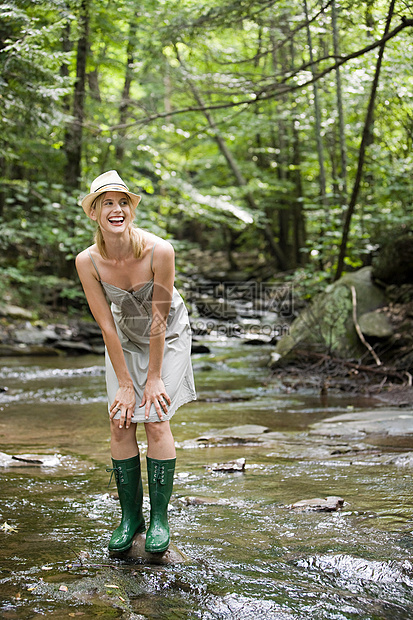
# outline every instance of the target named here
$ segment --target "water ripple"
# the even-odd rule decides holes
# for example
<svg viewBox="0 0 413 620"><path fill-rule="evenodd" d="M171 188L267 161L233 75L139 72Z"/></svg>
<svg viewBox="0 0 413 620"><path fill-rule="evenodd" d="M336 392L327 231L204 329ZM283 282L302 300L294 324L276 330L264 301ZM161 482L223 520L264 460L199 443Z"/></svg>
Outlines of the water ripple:
<svg viewBox="0 0 413 620"><path fill-rule="evenodd" d="M105 371L104 366L96 366L77 368L56 368L22 367L18 369L11 367L3 367L0 371L0 379L17 379L23 382L55 378L69 378L91 376L103 376Z"/></svg>
<svg viewBox="0 0 413 620"><path fill-rule="evenodd" d="M367 581L382 584L402 583L410 587L413 586L413 564L406 560L403 562L390 561L384 562L359 558L343 554L330 556L326 555L322 556L314 556L307 559L301 559L296 562L297 566L309 569L317 569L323 572L332 574L350 581L357 580Z"/></svg>

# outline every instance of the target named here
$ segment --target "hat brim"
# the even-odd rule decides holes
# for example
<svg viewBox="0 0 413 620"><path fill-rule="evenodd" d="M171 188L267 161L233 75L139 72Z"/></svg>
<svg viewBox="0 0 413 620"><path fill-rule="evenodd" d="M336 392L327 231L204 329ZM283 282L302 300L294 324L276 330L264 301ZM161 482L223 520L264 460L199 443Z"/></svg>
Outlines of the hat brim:
<svg viewBox="0 0 413 620"><path fill-rule="evenodd" d="M87 195L82 199L80 203L87 216L90 216L91 206L92 208L93 203L97 197L109 191L116 191L128 195L131 200L133 208L136 208L139 203L141 199L141 195L137 195L123 188L116 189L110 188L105 188L95 192L93 192Z"/></svg>

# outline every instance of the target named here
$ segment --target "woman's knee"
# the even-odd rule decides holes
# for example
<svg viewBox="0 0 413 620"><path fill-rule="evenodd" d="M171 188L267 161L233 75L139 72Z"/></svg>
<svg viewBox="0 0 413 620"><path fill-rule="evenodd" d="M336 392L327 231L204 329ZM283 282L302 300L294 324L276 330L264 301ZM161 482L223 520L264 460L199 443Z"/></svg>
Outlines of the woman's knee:
<svg viewBox="0 0 413 620"><path fill-rule="evenodd" d="M170 437L171 433L170 425L168 420L163 422L151 422L145 423L145 429L148 439L155 442L162 442L165 438Z"/></svg>
<svg viewBox="0 0 413 620"><path fill-rule="evenodd" d="M111 441L118 443L127 443L131 442L136 441L136 424L132 423L128 429L125 427L119 428L119 420L111 420L110 425L111 437Z"/></svg>

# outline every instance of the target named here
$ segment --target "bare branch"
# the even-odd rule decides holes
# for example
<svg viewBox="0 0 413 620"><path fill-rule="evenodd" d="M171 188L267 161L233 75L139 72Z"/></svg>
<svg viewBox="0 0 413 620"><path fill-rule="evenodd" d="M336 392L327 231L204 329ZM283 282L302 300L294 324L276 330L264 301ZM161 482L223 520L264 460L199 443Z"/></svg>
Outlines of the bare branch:
<svg viewBox="0 0 413 620"><path fill-rule="evenodd" d="M282 96L288 93L303 89L321 79L331 72L349 61L359 57L383 45L398 34L404 29L413 26L413 19L403 19L401 23L391 31L386 34L382 38L359 50L342 57L336 62L306 81L299 84L289 86L285 83L295 75L286 76L283 82L279 82L268 86L257 93L252 93L249 98L238 101L230 101L203 106L188 106L184 108L157 113L152 114L134 121L130 123L114 125L104 131L114 131L120 129L127 129L135 126L147 124L159 119L189 112L204 112L207 110L216 110L242 106L247 107L263 101L268 100ZM98 132L103 131L97 128Z"/></svg>

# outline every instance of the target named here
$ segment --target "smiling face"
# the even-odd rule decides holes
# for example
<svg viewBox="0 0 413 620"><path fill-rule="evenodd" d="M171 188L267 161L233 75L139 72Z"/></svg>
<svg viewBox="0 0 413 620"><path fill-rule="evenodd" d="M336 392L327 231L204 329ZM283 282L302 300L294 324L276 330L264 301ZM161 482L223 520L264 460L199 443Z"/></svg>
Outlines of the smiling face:
<svg viewBox="0 0 413 620"><path fill-rule="evenodd" d="M112 191L103 194L97 200L90 213L90 218L98 223L102 231L116 233L125 231L133 221L133 211L128 196L122 192Z"/></svg>

